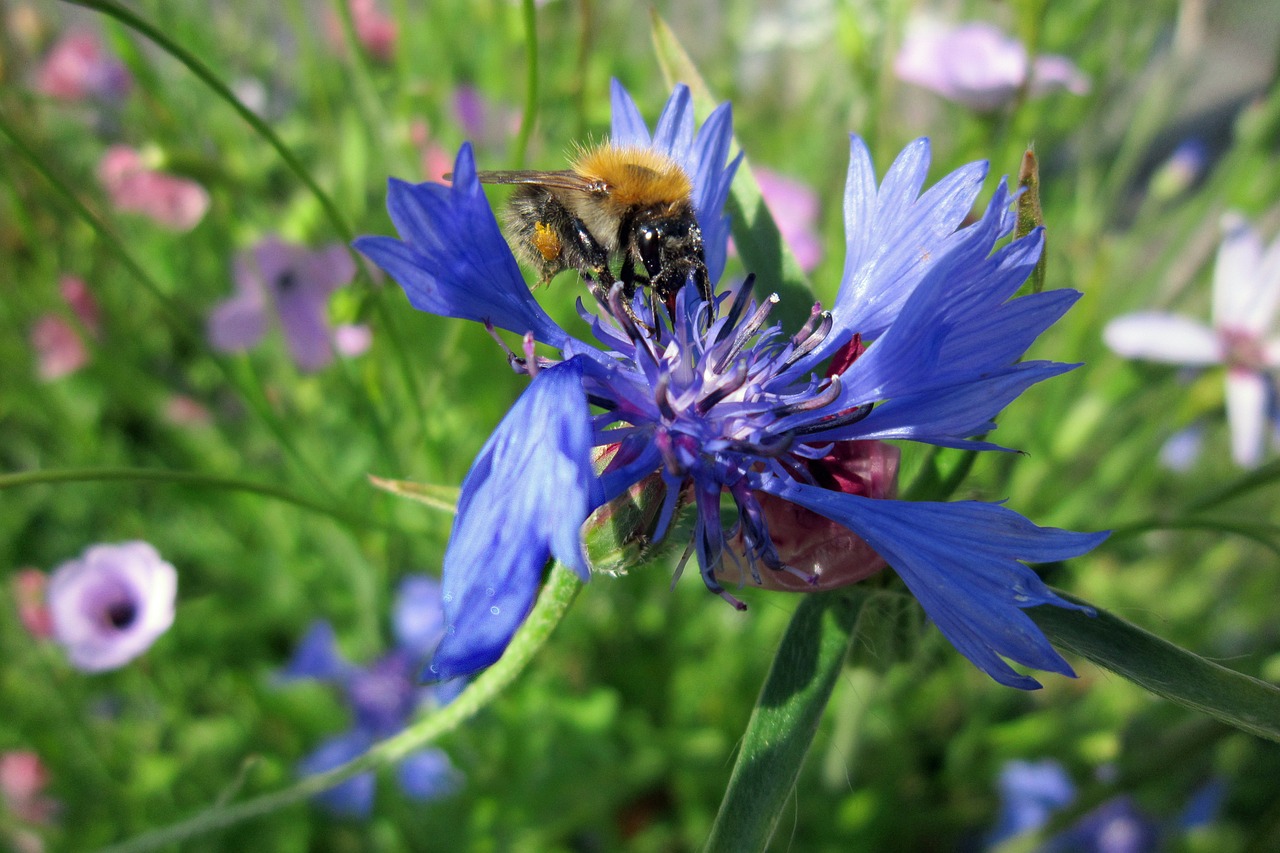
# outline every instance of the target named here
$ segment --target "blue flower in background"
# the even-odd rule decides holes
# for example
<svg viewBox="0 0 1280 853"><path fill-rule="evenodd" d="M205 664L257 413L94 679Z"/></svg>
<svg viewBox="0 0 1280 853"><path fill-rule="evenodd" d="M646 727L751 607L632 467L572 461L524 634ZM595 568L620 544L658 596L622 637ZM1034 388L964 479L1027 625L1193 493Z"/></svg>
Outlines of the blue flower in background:
<svg viewBox="0 0 1280 853"><path fill-rule="evenodd" d="M1005 449L974 437L992 430L994 416L1029 386L1073 366L1020 359L1030 345L1079 295L1064 289L1011 299L1041 255L1041 232L995 248L1014 228L1013 197L1003 181L978 222L962 228L986 176L985 163L961 168L921 194L930 159L927 139L908 145L878 186L867 147L854 137L845 198L847 255L842 281L831 312L815 307L807 323L792 336L768 321L777 296L756 299L751 279L704 302L695 287L681 289L669 317L639 293L628 309L615 288L596 315L579 306L596 342L578 340L554 323L533 298L481 189L469 145L459 152L451 187L390 181L388 208L402 239L363 237L355 245L399 282L415 307L439 315L469 319L527 336L524 357L509 362L533 381L489 439L465 480L443 572L446 632L430 667L433 678L446 679L475 672L498 659L531 606L550 557L589 578L579 530L590 513L656 473L668 487L654 539L662 538L685 497L695 501L694 550L706 586L738 607L744 607L718 583L731 538L745 546L744 579L784 571L818 587L821 575L788 565L778 557L761 497L772 496L847 527L890 563L957 649L1002 684L1033 689L1039 682L1012 669L1002 658L1066 675L1074 673L1022 609L1041 604L1081 609L1055 595L1021 560L1043 562L1077 557L1106 537L1038 527L997 503L906 503L848 493L822 466L836 444L904 438L947 447ZM732 121L724 103L696 130L689 91L678 86L651 136L629 95L613 84L613 142L654 147L679 162L690 176L712 282L722 275L729 230L724 204L738 161L727 162ZM534 356L533 340L560 350L562 360ZM722 519L721 498L726 491L737 506L737 520ZM600 472L591 464L594 447L614 450Z"/></svg>
<svg viewBox="0 0 1280 853"><path fill-rule="evenodd" d="M326 740L300 763L299 772L307 776L335 768L363 754L377 742L404 730L420 706L442 706L454 698L463 682L427 689L418 684L417 675L445 631L439 582L425 576L410 576L403 580L393 607L393 626L397 647L364 668L347 662L338 651L332 626L323 620L313 623L280 676L284 680L307 678L332 682L342 688L354 719L350 730ZM450 794L458 786L458 774L443 751L431 747L408 755L397 767L397 777L404 795L421 802ZM365 817L372 811L375 788L373 772L358 775L316 796L317 801L336 814Z"/></svg>

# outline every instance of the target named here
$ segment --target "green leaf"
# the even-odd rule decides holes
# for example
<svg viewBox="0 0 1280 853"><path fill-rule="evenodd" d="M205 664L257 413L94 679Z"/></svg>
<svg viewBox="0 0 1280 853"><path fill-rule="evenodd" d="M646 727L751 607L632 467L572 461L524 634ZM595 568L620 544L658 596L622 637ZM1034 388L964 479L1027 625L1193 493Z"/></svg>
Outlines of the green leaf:
<svg viewBox="0 0 1280 853"><path fill-rule="evenodd" d="M795 783L838 676L842 672L847 652L867 592L856 587L850 590L806 595L794 613L746 729L732 775L705 850L709 853L763 850L771 838Z"/></svg>
<svg viewBox="0 0 1280 853"><path fill-rule="evenodd" d="M1101 609L1092 617L1078 611L1043 605L1026 611L1055 646L1077 654L1132 681L1158 695L1215 718L1243 731L1280 742L1280 689L1258 679L1230 670L1164 640ZM1088 603L1058 591L1064 599L1082 604Z"/></svg>
<svg viewBox="0 0 1280 853"><path fill-rule="evenodd" d="M745 268L757 276L757 292L764 295L774 292L782 299L773 315L782 319L784 328L797 328L808 318L814 299L812 286L793 254L784 242L753 175L748 159L744 157L735 176L727 206L736 247ZM653 11L652 35L659 64L669 85L682 82L689 86L697 116L703 119L716 107L717 102L686 51L662 17ZM735 135L731 144L731 154L742 149Z"/></svg>

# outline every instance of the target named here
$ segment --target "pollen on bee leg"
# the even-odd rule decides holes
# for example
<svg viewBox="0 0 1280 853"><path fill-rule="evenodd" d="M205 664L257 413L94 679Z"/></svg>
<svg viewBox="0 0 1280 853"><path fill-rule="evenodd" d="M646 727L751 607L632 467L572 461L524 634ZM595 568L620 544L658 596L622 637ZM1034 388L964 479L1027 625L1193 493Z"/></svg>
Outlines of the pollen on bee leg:
<svg viewBox="0 0 1280 853"><path fill-rule="evenodd" d="M559 236L550 226L543 222L537 222L534 226L534 233L531 239L532 245L548 263L556 260L561 256L562 246Z"/></svg>

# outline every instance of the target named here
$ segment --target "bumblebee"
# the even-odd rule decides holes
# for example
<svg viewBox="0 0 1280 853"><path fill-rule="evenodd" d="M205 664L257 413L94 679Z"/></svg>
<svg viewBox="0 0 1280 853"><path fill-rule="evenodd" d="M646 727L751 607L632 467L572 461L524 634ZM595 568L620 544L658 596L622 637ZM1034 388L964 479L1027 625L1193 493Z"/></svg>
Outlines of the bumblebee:
<svg viewBox="0 0 1280 853"><path fill-rule="evenodd" d="M509 203L505 219L507 234L518 257L540 272L541 284L568 268L579 273L602 302L615 282L621 282L627 313L638 287L650 287L652 294L674 314L676 293L691 280L706 301L712 296L704 254L702 234L694 212L691 179L679 164L664 154L648 148L616 146L606 143L580 151L566 171L484 171L477 173L481 183L518 185ZM620 261L616 277L610 264Z"/></svg>

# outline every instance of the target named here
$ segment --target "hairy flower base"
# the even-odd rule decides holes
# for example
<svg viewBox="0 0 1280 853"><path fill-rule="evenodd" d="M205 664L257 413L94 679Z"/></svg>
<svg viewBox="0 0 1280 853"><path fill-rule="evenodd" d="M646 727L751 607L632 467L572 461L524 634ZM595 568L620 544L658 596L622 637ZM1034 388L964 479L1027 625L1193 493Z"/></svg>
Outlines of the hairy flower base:
<svg viewBox="0 0 1280 853"><path fill-rule="evenodd" d="M787 572L770 571L754 575L743 570L742 561L748 559L741 532L727 544L734 562L733 566L722 565L715 576L724 583L755 585L774 590L800 592L831 589L865 580L887 567L887 562L860 537L842 525L796 504L768 494L757 494L771 537L780 557L787 565L818 578L815 584ZM883 499L895 497L900 450L881 441L844 442L835 447L830 455L810 465L811 471L842 493Z"/></svg>

